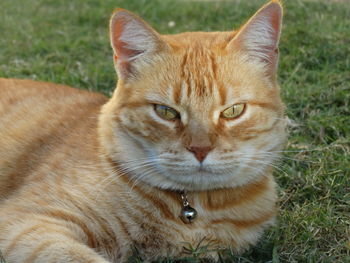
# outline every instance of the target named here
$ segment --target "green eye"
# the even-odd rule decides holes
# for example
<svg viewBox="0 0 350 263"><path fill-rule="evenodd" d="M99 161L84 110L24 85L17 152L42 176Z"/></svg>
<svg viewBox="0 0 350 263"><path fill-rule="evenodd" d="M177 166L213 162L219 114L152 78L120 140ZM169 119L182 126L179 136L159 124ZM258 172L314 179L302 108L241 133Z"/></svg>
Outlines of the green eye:
<svg viewBox="0 0 350 263"><path fill-rule="evenodd" d="M221 113L221 117L227 119L233 119L239 117L243 112L245 108L245 104L243 103L239 103L241 104L236 104L226 109Z"/></svg>
<svg viewBox="0 0 350 263"><path fill-rule="evenodd" d="M156 104L154 107L157 114L162 118L166 120L173 120L178 119L180 118L180 114L177 111L170 107L164 105L160 105Z"/></svg>

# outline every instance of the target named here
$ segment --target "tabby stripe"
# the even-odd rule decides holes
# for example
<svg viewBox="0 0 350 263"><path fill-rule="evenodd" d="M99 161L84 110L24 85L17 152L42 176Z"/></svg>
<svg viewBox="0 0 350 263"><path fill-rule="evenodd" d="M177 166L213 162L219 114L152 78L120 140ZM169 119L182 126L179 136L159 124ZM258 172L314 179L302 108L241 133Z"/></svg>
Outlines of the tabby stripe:
<svg viewBox="0 0 350 263"><path fill-rule="evenodd" d="M150 136L153 136L151 134L147 137L148 136L144 136L143 132L137 127L131 127L123 125L119 125L121 126L130 133L142 137L150 138ZM119 124L124 124L122 123L121 123Z"/></svg>
<svg viewBox="0 0 350 263"><path fill-rule="evenodd" d="M128 109L132 108L136 108L148 106L149 104L148 102L140 101L136 101L134 102L122 103L118 108L120 111L123 108L128 108Z"/></svg>
<svg viewBox="0 0 350 263"><path fill-rule="evenodd" d="M162 213L164 214L165 218L171 220L175 221L175 217L164 202L154 196L148 194L142 191L143 190L139 187L136 187L136 191L145 198L151 201L155 206L155 207L159 208Z"/></svg>
<svg viewBox="0 0 350 263"><path fill-rule="evenodd" d="M40 252L44 250L48 247L55 243L59 243L61 241L57 240L45 240L47 241L43 241L38 247L34 249L27 259L26 259L24 263L34 263L38 256L40 256Z"/></svg>
<svg viewBox="0 0 350 263"><path fill-rule="evenodd" d="M182 100L183 88L184 87L183 82L181 83L178 84L180 85L176 85L174 92L174 101L177 103L175 104L180 104L181 100ZM180 67L181 73L180 71L181 76L180 79L186 79L185 66L187 62L188 55L189 54L185 53L182 58L182 59Z"/></svg>
<svg viewBox="0 0 350 263"><path fill-rule="evenodd" d="M142 190L139 186L131 185L131 183L128 179L127 181L126 178L128 176L120 176L122 177L118 177L128 184L131 190L132 189L135 191L145 199L149 200L150 201L154 204L155 207L159 208L167 220L168 219L174 221L176 220L174 216L165 203L159 199L152 195L148 194Z"/></svg>
<svg viewBox="0 0 350 263"><path fill-rule="evenodd" d="M243 141L247 141L257 137L258 135L257 134L251 135L246 135L246 134L241 136L240 135L239 140L243 142Z"/></svg>
<svg viewBox="0 0 350 263"><path fill-rule="evenodd" d="M126 225L127 223L122 220L121 217L113 213L114 219L116 220L120 230L123 232L126 239L133 240L127 226ZM117 239L119 240L115 240L115 242L116 242L121 239ZM125 208L124 211L127 211ZM113 209L110 210L113 211ZM128 216L130 216L129 214Z"/></svg>
<svg viewBox="0 0 350 263"><path fill-rule="evenodd" d="M77 237L73 235L73 233L66 228L62 229L56 228L48 227L44 225L41 226L42 229L37 229L39 230L34 233L39 234L43 234L43 236L48 233L53 233L57 235L62 235L65 237L67 237L75 241L81 242L80 241Z"/></svg>
<svg viewBox="0 0 350 263"><path fill-rule="evenodd" d="M88 246L95 248L96 246L96 241L93 234L82 220L75 216L64 211L58 210L52 210L48 211L45 211L45 214L51 216L55 218L58 218L65 221L68 221L80 227L85 234L88 240Z"/></svg>
<svg viewBox="0 0 350 263"><path fill-rule="evenodd" d="M4 255L10 254L11 251L15 248L18 243L22 238L24 236L30 233L35 231L42 226L41 224L37 224L33 226L26 229L22 231L13 238L12 237L12 242L2 251Z"/></svg>
<svg viewBox="0 0 350 263"><path fill-rule="evenodd" d="M280 108L280 105L278 104L267 103L263 102L255 101L249 101L249 104L257 106L264 108L267 108L272 110L277 111L279 112Z"/></svg>
<svg viewBox="0 0 350 263"><path fill-rule="evenodd" d="M122 221L120 217L115 217L119 224L121 229L124 233L124 234L127 238L128 236L130 240L132 240L131 235L126 226L126 223L123 221Z"/></svg>
<svg viewBox="0 0 350 263"><path fill-rule="evenodd" d="M188 53L185 53L183 56L180 67L181 71L181 79L185 79L187 74L185 72L185 67L187 63L188 55Z"/></svg>
<svg viewBox="0 0 350 263"><path fill-rule="evenodd" d="M146 199L147 199L153 203L155 207L159 207L162 212L166 218L175 221L176 219L167 206L164 202L160 200L155 197L144 192L142 190L139 186L131 184L131 182L126 174L122 174L119 178L120 179L127 185L128 185L130 189L134 190L140 194L138 195L140 195ZM106 159L114 169L119 169L119 164L111 159L112 158L107 157Z"/></svg>
<svg viewBox="0 0 350 263"><path fill-rule="evenodd" d="M68 237L73 240L78 241L76 237L71 234L73 233L69 231L68 232L66 227L59 226L55 225L55 228L44 225L40 222L42 224L38 224L31 227L30 228L23 231L13 239L11 243L5 250L4 254L10 254L13 249L17 246L20 240L28 234L34 232L40 236L40 234L46 234L51 232L57 235L63 235L66 237ZM59 228L63 228L64 229L59 229Z"/></svg>
<svg viewBox="0 0 350 263"><path fill-rule="evenodd" d="M1 227L2 229L6 229L6 227L10 225L12 226L14 222L17 218L21 218L21 215L17 215L17 217L15 218L10 218L6 220L1 222ZM33 218L39 222L45 222L53 224L57 224L55 222L44 219L40 218L42 217L37 217L39 215L32 213L31 212L31 216L37 216L35 217L37 218ZM12 209L8 211L11 213L13 211L11 210L18 211L21 213L25 212L28 213L29 211L25 209L10 208ZM53 218L47 217L51 219ZM31 219L33 219L32 217Z"/></svg>
<svg viewBox="0 0 350 263"><path fill-rule="evenodd" d="M149 219L149 220L148 224L150 228L153 225L160 226L165 223L164 221L160 221L158 217L154 216L153 213L150 212L143 207L136 205L137 201L135 199L131 199L136 201L135 202L129 202L132 200L126 201L129 203L126 205L130 206L130 203L134 204L133 205L133 210L142 212L138 215L134 214L129 214L130 219L131 217L141 226L144 222L145 218ZM180 234L180 231L172 225L168 224L166 226L167 229L170 229ZM158 232L162 232L166 237L169 233L170 232L165 232L159 229L157 229ZM123 210L127 212L127 210L125 207L123 202ZM132 198L132 196L129 197Z"/></svg>
<svg viewBox="0 0 350 263"><path fill-rule="evenodd" d="M270 127L261 129L249 129L246 131L247 133L251 132L260 133L268 132L275 128L275 126L282 120L278 118L277 117L273 123L272 123Z"/></svg>
<svg viewBox="0 0 350 263"><path fill-rule="evenodd" d="M172 86L173 92L173 100L175 103L175 104L179 105L180 103L181 86L181 83L176 84L173 88Z"/></svg>
<svg viewBox="0 0 350 263"><path fill-rule="evenodd" d="M225 105L226 103L227 91L225 87L221 81L219 80L217 80L216 83L218 91L220 98L220 103L221 105Z"/></svg>
<svg viewBox="0 0 350 263"><path fill-rule="evenodd" d="M266 133L276 128L273 125L272 127L264 129L256 129L246 130L247 134L242 135L239 137L240 141L245 141L250 140L257 137L261 135L261 133ZM260 149L262 148L258 148L258 150ZM253 134L248 134L251 133Z"/></svg>
<svg viewBox="0 0 350 263"><path fill-rule="evenodd" d="M192 90L191 90L192 88L190 78L190 76L186 76L184 79L185 85L186 83L187 93L187 98L189 98L191 94Z"/></svg>
<svg viewBox="0 0 350 263"><path fill-rule="evenodd" d="M177 192L172 191L168 190L170 191L164 191L163 194L176 203L179 203L181 201L181 197L180 196Z"/></svg>
<svg viewBox="0 0 350 263"><path fill-rule="evenodd" d="M199 195L200 200L203 207L208 210L222 210L230 208L230 207L239 205L243 203L254 199L262 193L269 189L269 177L262 177L262 179L256 182L251 183L248 185L231 189L224 189L204 192ZM226 192L226 194L222 193Z"/></svg>
<svg viewBox="0 0 350 263"><path fill-rule="evenodd" d="M145 223L145 218L148 218L147 226L150 228L154 228L156 229L155 231L159 233L163 234L163 236L167 236L169 235L169 231L165 232L159 227L165 224L165 222L161 222L149 212L142 208L138 206L137 206L133 208L139 211L140 210L142 215L135 215L134 213L133 217L134 221L139 225L144 225ZM171 230L170 229L180 234L181 234L181 232L173 226L168 224L166 226L167 230ZM156 227L153 226L155 225Z"/></svg>
<svg viewBox="0 0 350 263"><path fill-rule="evenodd" d="M211 62L213 77L212 75L213 79L215 79L216 81L217 77L217 64L216 59L213 53L211 51L209 55L209 57Z"/></svg>
<svg viewBox="0 0 350 263"><path fill-rule="evenodd" d="M238 228L247 228L262 224L263 223L274 217L276 214L275 210L266 214L259 218L255 219L247 219L241 220L226 218L213 220L207 225L208 229L211 225L216 224L231 224Z"/></svg>
<svg viewBox="0 0 350 263"><path fill-rule="evenodd" d="M88 205L86 204L84 204L84 208L83 209L79 207L76 203L74 203L75 207L82 213L88 214L90 218L94 220L102 229L102 230L111 240L115 240L114 235L115 237L114 232L109 226L108 222L101 216L97 216L100 214L99 213ZM74 200L77 198L75 197L74 197L67 192L68 193L66 193L69 199L70 200ZM85 196L89 198L88 195L88 193L82 189L81 190L83 193L84 191ZM94 200L92 199L90 198L90 200Z"/></svg>
<svg viewBox="0 0 350 263"><path fill-rule="evenodd" d="M116 241L115 236L115 234L111 227L109 225L106 219L102 218L103 217L98 218L95 216L93 216L94 214L89 213L90 217L95 220L102 229L103 232L108 236L109 240L111 240ZM91 211L93 210L88 209Z"/></svg>

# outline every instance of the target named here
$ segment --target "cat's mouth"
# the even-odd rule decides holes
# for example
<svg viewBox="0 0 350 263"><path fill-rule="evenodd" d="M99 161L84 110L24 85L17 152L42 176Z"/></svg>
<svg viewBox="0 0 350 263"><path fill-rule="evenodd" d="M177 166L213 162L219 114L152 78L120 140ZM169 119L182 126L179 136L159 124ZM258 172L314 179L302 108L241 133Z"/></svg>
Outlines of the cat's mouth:
<svg viewBox="0 0 350 263"><path fill-rule="evenodd" d="M220 170L215 170L215 171L211 168L206 166L200 165L200 166L193 169L195 173L196 173L200 176L211 176L217 174L215 175L223 174L223 173L227 174L227 171L224 172Z"/></svg>
<svg viewBox="0 0 350 263"><path fill-rule="evenodd" d="M201 163L200 165L197 169L197 170L199 173L204 172L209 172Z"/></svg>
<svg viewBox="0 0 350 263"><path fill-rule="evenodd" d="M227 170L222 171L221 169L215 169L215 167L211 167L207 165L205 165L201 163L197 166L192 166L187 167L189 174L196 174L204 176L212 175L217 174L227 173Z"/></svg>

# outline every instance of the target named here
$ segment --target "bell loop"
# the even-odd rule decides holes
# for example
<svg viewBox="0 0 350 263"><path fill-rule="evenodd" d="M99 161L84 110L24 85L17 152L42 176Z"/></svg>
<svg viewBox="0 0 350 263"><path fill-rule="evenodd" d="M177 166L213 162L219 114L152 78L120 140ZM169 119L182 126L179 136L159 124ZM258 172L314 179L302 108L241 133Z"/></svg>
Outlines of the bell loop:
<svg viewBox="0 0 350 263"><path fill-rule="evenodd" d="M197 216L197 210L190 206L187 198L187 194L185 191L181 191L183 192L180 192L182 201L182 207L180 217L185 224L187 224L191 223L195 220Z"/></svg>

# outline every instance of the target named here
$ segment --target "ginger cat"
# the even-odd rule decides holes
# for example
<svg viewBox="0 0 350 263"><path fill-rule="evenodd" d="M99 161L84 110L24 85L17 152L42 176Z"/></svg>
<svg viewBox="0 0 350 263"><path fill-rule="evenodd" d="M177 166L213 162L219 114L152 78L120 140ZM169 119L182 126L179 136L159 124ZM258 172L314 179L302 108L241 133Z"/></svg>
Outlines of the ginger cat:
<svg viewBox="0 0 350 263"><path fill-rule="evenodd" d="M281 28L282 8L278 0L265 5L236 32L191 32L174 35L160 35L137 16L120 8L113 14L110 24L110 34L119 81L113 96L109 99L102 95L55 84L26 80L0 79L0 249L7 263L79 262L90 263L125 262L136 247L145 263L167 257L180 257L185 255L184 244L210 243L213 249L231 248L239 252L256 243L265 228L273 223L276 212L276 195L272 167L282 148L286 137L285 129L284 106L280 98L276 75L278 60L278 42ZM198 212L190 211L192 215L182 214L188 207L185 199ZM205 257L216 257L214 253Z"/></svg>

